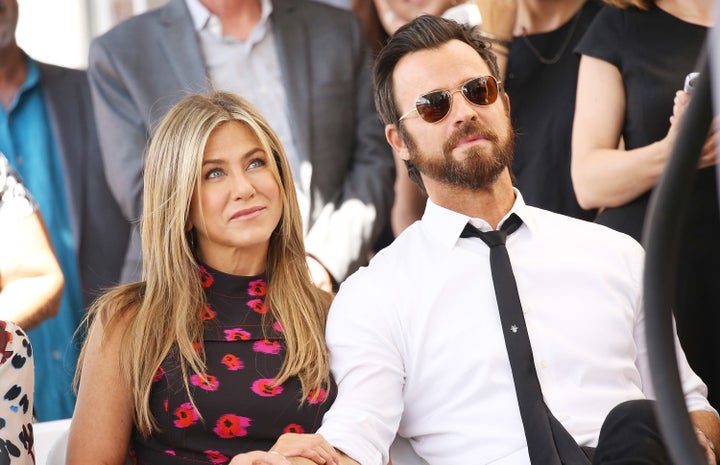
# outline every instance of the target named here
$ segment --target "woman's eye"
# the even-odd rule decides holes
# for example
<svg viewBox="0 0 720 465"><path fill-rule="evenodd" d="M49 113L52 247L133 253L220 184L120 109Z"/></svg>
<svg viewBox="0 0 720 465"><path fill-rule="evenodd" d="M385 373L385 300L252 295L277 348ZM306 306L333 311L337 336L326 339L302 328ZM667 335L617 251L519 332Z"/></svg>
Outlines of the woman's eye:
<svg viewBox="0 0 720 465"><path fill-rule="evenodd" d="M223 174L222 170L218 168L216 168L209 171L205 174L205 179L213 179L219 177Z"/></svg>
<svg viewBox="0 0 720 465"><path fill-rule="evenodd" d="M248 167L249 169L261 167L265 165L265 161L263 159L257 158L255 159L253 159L248 165Z"/></svg>

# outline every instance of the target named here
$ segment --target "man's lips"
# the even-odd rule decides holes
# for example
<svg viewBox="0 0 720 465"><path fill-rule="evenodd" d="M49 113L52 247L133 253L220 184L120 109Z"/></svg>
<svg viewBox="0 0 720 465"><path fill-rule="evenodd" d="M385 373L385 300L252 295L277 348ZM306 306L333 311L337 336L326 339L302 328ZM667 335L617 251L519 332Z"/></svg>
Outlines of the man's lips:
<svg viewBox="0 0 720 465"><path fill-rule="evenodd" d="M240 220L252 218L256 216L266 208L261 206L257 206L238 211L232 215L231 220L241 219Z"/></svg>
<svg viewBox="0 0 720 465"><path fill-rule="evenodd" d="M465 146L474 144L474 143L486 140L486 138L482 136L478 135L474 135L469 137L461 139L455 146L457 148L461 148Z"/></svg>

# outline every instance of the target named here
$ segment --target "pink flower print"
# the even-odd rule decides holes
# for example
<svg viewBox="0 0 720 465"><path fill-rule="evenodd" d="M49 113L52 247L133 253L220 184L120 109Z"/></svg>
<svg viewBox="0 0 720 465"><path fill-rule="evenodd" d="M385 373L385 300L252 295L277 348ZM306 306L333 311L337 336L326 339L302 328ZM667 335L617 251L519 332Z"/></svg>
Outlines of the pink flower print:
<svg viewBox="0 0 720 465"><path fill-rule="evenodd" d="M225 365L229 371L237 371L243 369L244 365L243 361L233 354L225 354L221 360L221 363Z"/></svg>
<svg viewBox="0 0 720 465"><path fill-rule="evenodd" d="M199 374L193 374L190 379L192 384L199 387L204 390L209 391L217 391L219 385L219 381L215 376L207 374L197 375Z"/></svg>
<svg viewBox="0 0 720 465"><path fill-rule="evenodd" d="M177 428L186 428L194 424L199 420L199 416L195 410L190 402L186 402L176 409L174 413L175 417L174 424Z"/></svg>
<svg viewBox="0 0 720 465"><path fill-rule="evenodd" d="M311 390L307 398L308 403L314 405L322 403L327 397L327 391L323 388Z"/></svg>
<svg viewBox="0 0 720 465"><path fill-rule="evenodd" d="M280 322L279 321L275 321L272 326L276 331L281 333L283 332L283 328Z"/></svg>
<svg viewBox="0 0 720 465"><path fill-rule="evenodd" d="M165 374L165 372L163 368L161 367L159 367L154 376L152 380L153 384L154 383L160 380Z"/></svg>
<svg viewBox="0 0 720 465"><path fill-rule="evenodd" d="M248 292L249 296L262 296L266 295L267 290L267 286L264 280L259 279L249 283Z"/></svg>
<svg viewBox="0 0 720 465"><path fill-rule="evenodd" d="M207 271L207 269L200 265L198 266L199 270L199 276L201 281L201 285L203 288L207 288L211 286L213 284L214 280L214 279L211 274Z"/></svg>
<svg viewBox="0 0 720 465"><path fill-rule="evenodd" d="M275 355L281 351L282 347L278 341L261 340L257 341L253 345L253 350L256 352Z"/></svg>
<svg viewBox="0 0 720 465"><path fill-rule="evenodd" d="M251 388L254 393L262 397L272 397L278 395L283 392L283 387L280 385L275 385L275 379L271 378L262 378L253 382Z"/></svg>
<svg viewBox="0 0 720 465"><path fill-rule="evenodd" d="M213 310L209 304L207 304L203 309L201 312L201 319L204 321L208 321L213 319L217 316L217 312Z"/></svg>
<svg viewBox="0 0 720 465"><path fill-rule="evenodd" d="M211 450L205 450L204 453L213 464L220 464L225 463L229 461L229 458L225 456L221 453L219 451Z"/></svg>
<svg viewBox="0 0 720 465"><path fill-rule="evenodd" d="M163 452L167 455L175 456L177 455L176 451L172 450L166 450Z"/></svg>
<svg viewBox="0 0 720 465"><path fill-rule="evenodd" d="M249 340L251 336L250 333L240 328L235 328L229 329L224 330L225 336L226 341L230 341Z"/></svg>
<svg viewBox="0 0 720 465"><path fill-rule="evenodd" d="M269 307L264 303L263 299L254 299L247 302L247 305L253 309L256 313L263 314L267 313L269 311Z"/></svg>
<svg viewBox="0 0 720 465"><path fill-rule="evenodd" d="M247 430L246 428L250 426L250 420L249 418L231 414L224 414L217 421L214 429L213 430L219 437L227 439L237 437L247 436Z"/></svg>
<svg viewBox="0 0 720 465"><path fill-rule="evenodd" d="M305 432L303 427L302 426L298 424L292 423L293 424L288 424L283 430L284 433L292 433L301 434Z"/></svg>

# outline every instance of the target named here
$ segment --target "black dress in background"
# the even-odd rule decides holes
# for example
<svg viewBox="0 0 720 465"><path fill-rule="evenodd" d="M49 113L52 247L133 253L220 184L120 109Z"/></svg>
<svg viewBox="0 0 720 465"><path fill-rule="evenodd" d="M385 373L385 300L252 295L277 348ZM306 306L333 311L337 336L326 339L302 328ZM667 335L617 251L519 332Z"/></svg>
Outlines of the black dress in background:
<svg viewBox="0 0 720 465"><path fill-rule="evenodd" d="M515 183L527 204L575 217L590 220L594 219L595 211L584 210L578 205L570 176L571 141L575 102L579 56L573 51L601 6L598 1L588 0L576 15L565 24L552 32L516 37L511 45L505 82L505 88L510 98L512 123L517 135L512 170L515 177Z"/></svg>
<svg viewBox="0 0 720 465"><path fill-rule="evenodd" d="M648 145L663 138L669 129L675 92L683 87L686 74L696 70L696 63L705 39L707 28L684 22L654 6L646 12L635 9L621 10L606 6L598 15L577 49L582 54L605 60L618 68L625 84L627 103L623 132L626 149L630 150ZM716 336L720 328L720 220L717 197L715 168L709 168L698 171L683 227L683 244L679 253L677 293L674 307L679 336L691 366L709 386L709 400L717 407L720 403L720 339ZM596 221L641 240L650 191L625 205L604 210Z"/></svg>

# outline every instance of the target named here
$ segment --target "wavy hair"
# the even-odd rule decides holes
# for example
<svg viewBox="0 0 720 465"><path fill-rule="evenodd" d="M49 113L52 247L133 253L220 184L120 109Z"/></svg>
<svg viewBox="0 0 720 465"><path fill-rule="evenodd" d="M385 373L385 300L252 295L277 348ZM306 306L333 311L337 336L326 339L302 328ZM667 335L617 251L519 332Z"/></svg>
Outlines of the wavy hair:
<svg viewBox="0 0 720 465"><path fill-rule="evenodd" d="M192 402L189 385L190 372L201 375L205 372L204 350L196 350L195 342L202 341L203 333L201 310L206 304L206 297L200 282L192 235L186 231L193 192L200 187L200 178L204 149L211 134L223 124L233 121L243 124L255 134L268 157L270 167L280 187L283 206L280 221L271 235L267 259L268 290L266 299L272 316L282 323L287 355L276 378L276 385L296 375L302 381L303 399L318 395L319 388L330 389L328 356L324 338L325 326L330 297L313 284L307 265L298 203L289 165L277 136L258 112L242 98L226 92L213 92L208 95L190 95L172 108L161 122L149 146L144 175L145 188L141 229L143 260L143 281L114 288L97 300L88 314L95 324L106 325L106 335L122 316L129 314L129 322L123 335L120 367L133 399L133 418L136 428L146 436L157 426L149 407L152 380L163 360L174 350L178 354L186 390ZM81 374L78 367L76 384Z"/></svg>
<svg viewBox="0 0 720 465"><path fill-rule="evenodd" d="M643 10L647 10L656 3L655 0L602 0L606 3L612 6L622 9L626 9L632 7L637 8Z"/></svg>

